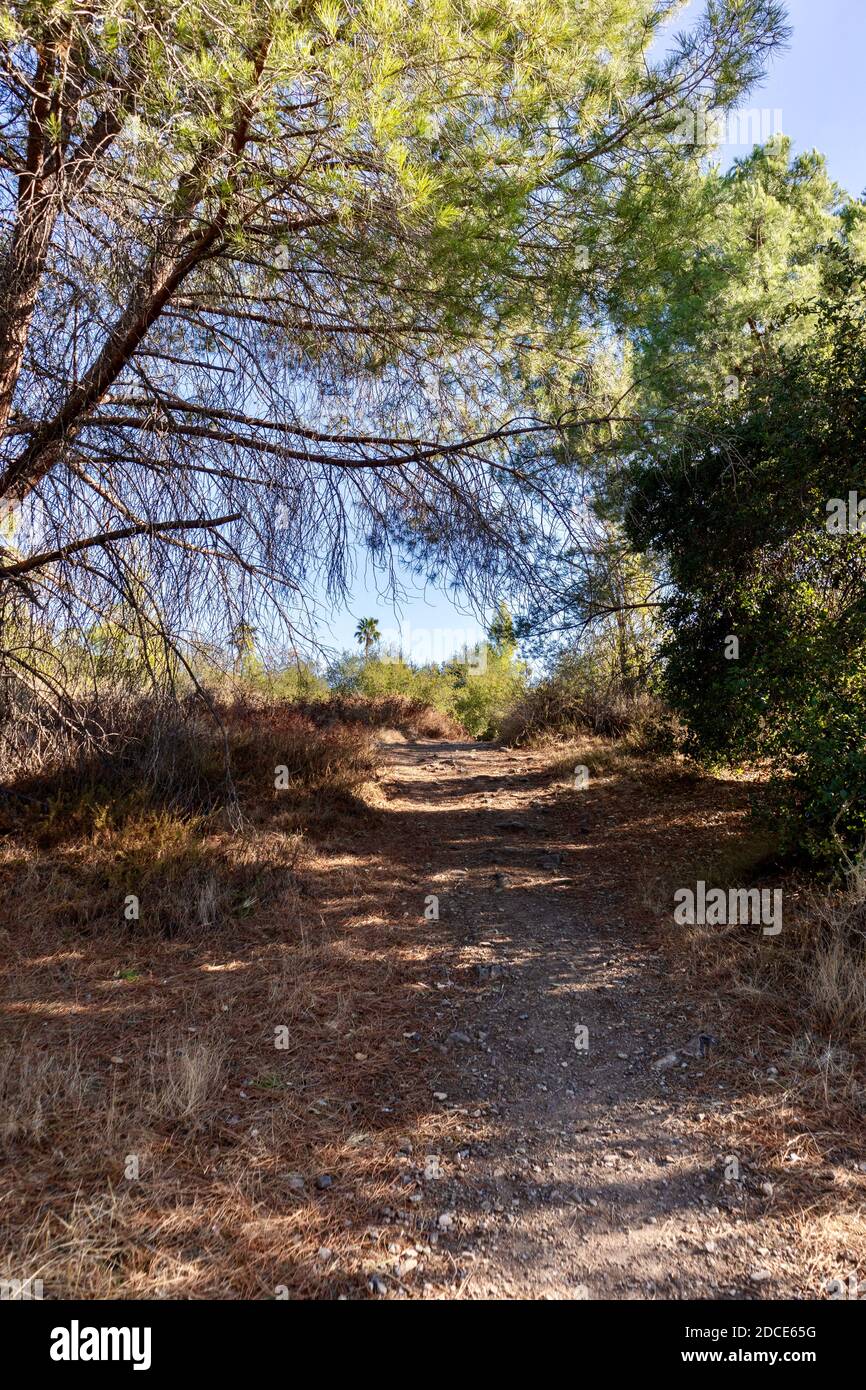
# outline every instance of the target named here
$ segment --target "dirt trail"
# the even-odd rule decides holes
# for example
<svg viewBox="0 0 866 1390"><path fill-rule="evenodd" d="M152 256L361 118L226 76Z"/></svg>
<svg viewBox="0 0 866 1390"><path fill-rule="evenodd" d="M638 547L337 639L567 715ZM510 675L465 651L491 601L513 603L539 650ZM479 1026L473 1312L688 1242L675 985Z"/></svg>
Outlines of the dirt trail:
<svg viewBox="0 0 866 1390"><path fill-rule="evenodd" d="M574 796L551 784L543 756L480 745L435 742L388 746L383 791L400 832L413 918L431 893L438 896L440 921L423 924L448 942L441 977L432 981L430 1087L457 1137L442 1158L442 1176L425 1184L425 1207L452 1266L445 1289L430 1270L421 1296L456 1296L462 1297L680 1299L819 1297L827 1271L817 1264L802 1215L780 1204L774 1186L746 1161L732 1179L714 1121L733 1109L743 1081L733 1071L736 1040L722 1038L707 1060L686 1055L665 1071L652 1064L702 1031L714 1033L726 1023L711 1001L692 999L657 949L642 899L655 845L661 847L679 813L685 824L696 805L680 809L602 777ZM760 1077L771 1057L761 1057L751 1075ZM578 1048L580 1027L588 1030L588 1050ZM712 795L704 808L712 832Z"/></svg>

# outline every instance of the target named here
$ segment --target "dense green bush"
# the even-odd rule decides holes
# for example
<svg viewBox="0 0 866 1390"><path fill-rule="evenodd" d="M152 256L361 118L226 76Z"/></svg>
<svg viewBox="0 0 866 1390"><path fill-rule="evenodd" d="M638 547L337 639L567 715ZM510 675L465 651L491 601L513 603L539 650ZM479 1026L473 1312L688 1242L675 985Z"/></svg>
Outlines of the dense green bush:
<svg viewBox="0 0 866 1390"><path fill-rule="evenodd" d="M856 498L866 498L866 273L841 250L831 255L828 277L837 280L820 305L810 305L813 327L805 342L781 348L771 369L746 382L737 399L696 410L685 463L683 448L667 459L649 458L632 467L628 519L632 540L663 555L673 587L664 612L669 632L662 649L667 694L688 725L693 751L708 757L767 758L774 773L775 803L786 847L828 867L861 850L866 834L866 519L858 522ZM855 494L850 526L834 527L835 498L847 505Z"/></svg>
<svg viewBox="0 0 866 1390"><path fill-rule="evenodd" d="M458 723L474 737L497 738L505 716L527 687L526 665L518 659L512 640L493 640L480 645L476 652L455 657L441 664L414 665L400 657L373 655L368 659L353 653L345 653L328 671L328 684L336 694L365 696L371 699L394 696L434 707Z"/></svg>

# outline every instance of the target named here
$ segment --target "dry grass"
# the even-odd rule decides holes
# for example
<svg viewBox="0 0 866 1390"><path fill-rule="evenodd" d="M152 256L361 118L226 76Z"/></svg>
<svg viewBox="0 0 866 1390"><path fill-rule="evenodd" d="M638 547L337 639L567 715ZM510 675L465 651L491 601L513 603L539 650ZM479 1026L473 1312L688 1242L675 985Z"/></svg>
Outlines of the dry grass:
<svg viewBox="0 0 866 1390"><path fill-rule="evenodd" d="M196 1126L207 1111L209 1098L219 1090L226 1061L226 1046L221 1038L170 1037L150 1063L150 1113L156 1118Z"/></svg>
<svg viewBox="0 0 866 1390"><path fill-rule="evenodd" d="M578 779L578 770L585 768L589 779L585 784L605 784L612 788L652 789L656 793L664 791L687 797L704 779L704 773L689 759L677 753L648 751L637 738L629 736L614 740L598 735L584 734L580 737L563 739L547 736L536 740L535 746L546 750L550 760L548 765L552 779L559 783L566 794L573 794L578 800L585 787Z"/></svg>
<svg viewBox="0 0 866 1390"><path fill-rule="evenodd" d="M866 1043L866 857L865 853L858 861L849 863L842 887L832 892L811 891L805 895L803 906L795 925L803 980L811 995L810 1006L819 1026L838 1035L842 1031L858 1043Z"/></svg>
<svg viewBox="0 0 866 1390"><path fill-rule="evenodd" d="M429 739L465 739L469 736L461 724L449 714L433 705L398 694L371 697L358 695L346 696L332 696L326 700L303 702L298 707L319 726L330 726L334 721L376 729L390 728L398 730L408 736Z"/></svg>
<svg viewBox="0 0 866 1390"><path fill-rule="evenodd" d="M27 719L11 720L0 728L5 783L0 790L0 832L18 827L22 820L36 826L43 841L122 821L137 811L162 807L191 814L206 814L247 802L258 809L276 793L276 769L284 768L284 788L296 799L320 793L332 799L351 797L376 775L377 760L371 739L359 723L330 719L325 727L289 701L250 698L205 704L197 700L169 704L148 696L119 698L107 691L103 700L83 702L75 711L75 725L40 726L38 740Z"/></svg>
<svg viewBox="0 0 866 1390"><path fill-rule="evenodd" d="M673 720L660 701L645 693L627 693L621 689L570 681L555 674L529 689L515 704L503 720L500 735L502 743L512 746L536 746L552 739L580 739L590 736L606 739L630 739L636 744L649 746L662 742L670 744L673 737Z"/></svg>
<svg viewBox="0 0 866 1390"><path fill-rule="evenodd" d="M749 820L748 803L760 790L760 784L747 774L737 781L704 780L704 800L711 799L710 808L694 819L689 836L673 834L666 851L643 870L640 900L654 921L660 943L675 970L685 971L694 992L707 998L707 1014L717 1016L720 1029L737 1037L736 1049L746 1065L764 1052L769 1038L785 1079L751 1114L751 1130L773 1145L794 1126L829 1127L836 1138L843 1134L859 1148L866 1103L866 874L863 863L852 865L845 886L833 891L818 888L778 863L776 836ZM782 889L783 925L780 935L765 937L756 924L678 925L673 919L674 891L701 881L710 889ZM662 765L660 781L654 781L653 762L644 762L644 793L649 785L666 799L677 794L676 770ZM634 786L633 764L625 758L621 775ZM617 775L615 762L608 765L608 775Z"/></svg>
<svg viewBox="0 0 866 1390"><path fill-rule="evenodd" d="M783 929L778 938L766 938L751 925L675 927L669 933L670 942L695 973L722 983L749 998L775 1026L805 1030L805 1036L823 1037L828 1047L838 1043L861 1051L866 1043L866 939L863 928L866 905L862 867L858 865L842 888L824 891L773 865L773 837L765 832L747 832L721 852L681 865L673 877L669 871L654 876L645 898L648 906L671 917L674 877L680 887L703 880L709 888L755 887L782 888L784 911Z"/></svg>
<svg viewBox="0 0 866 1390"><path fill-rule="evenodd" d="M191 936L68 928L57 936L32 920L6 937L2 974L4 1047L0 1055L0 1247L4 1252L0 1278L43 1278L47 1297L247 1297L364 1295L368 1276L389 1266L390 1231L382 1209L402 1210L407 1228L416 1223L403 1180L402 1136L430 1133L448 1120L428 1112L427 1059L412 1041L435 947L407 942L403 916L381 916L381 879L370 851L357 856L326 847L308 850L283 893L246 917ZM321 1175L333 1175L333 1185L317 1187Z"/></svg>
<svg viewBox="0 0 866 1390"><path fill-rule="evenodd" d="M860 1041L866 1036L866 951L862 942L854 944L841 937L818 944L811 954L809 977L811 981L811 1005L819 1025L830 1030L846 1030L848 1035Z"/></svg>
<svg viewBox="0 0 866 1390"><path fill-rule="evenodd" d="M80 1114L86 1102L87 1081L82 1071L80 1058L74 1050L63 1056L5 1044L0 1049L0 1140L4 1147L22 1141L41 1142L46 1132L54 1128L63 1116Z"/></svg>
<svg viewBox="0 0 866 1390"><path fill-rule="evenodd" d="M389 1268L394 1237L382 1208L401 1211L420 1248L427 1240L408 1198L402 1136L432 1134L450 1122L430 1109L425 1056L412 1040L439 943L407 937L404 887L394 881L394 866L382 862L372 783L378 772L372 732L359 721L322 724L284 702L223 705L238 820L227 817L221 736L207 720L153 746L140 719L136 743L80 758L55 753L53 783L46 769L7 785L6 816L0 828L0 1146L0 1279L43 1279L46 1297L185 1298L366 1295L368 1276ZM290 772L286 788L274 787L274 767Z"/></svg>

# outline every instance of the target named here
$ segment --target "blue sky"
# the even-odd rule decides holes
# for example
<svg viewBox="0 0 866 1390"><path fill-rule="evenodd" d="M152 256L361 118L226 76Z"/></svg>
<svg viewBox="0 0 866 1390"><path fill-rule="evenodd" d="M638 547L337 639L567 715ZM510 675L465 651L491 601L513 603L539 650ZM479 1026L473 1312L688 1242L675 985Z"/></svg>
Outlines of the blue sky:
<svg viewBox="0 0 866 1390"><path fill-rule="evenodd" d="M816 148L827 156L830 175L853 195L866 190L866 113L863 88L866 71L866 0L786 0L793 35L787 51L777 56L761 86L754 88L747 105L781 110L783 132L791 137L797 150ZM677 21L677 27L686 27L703 6L694 0Z"/></svg>
<svg viewBox="0 0 866 1390"><path fill-rule="evenodd" d="M746 106L781 113L781 128L793 141L795 150L818 149L827 156L830 175L853 195L866 191L866 106L863 89L866 82L866 0L787 0L793 34L788 50L777 56L760 87L753 90ZM407 653L442 659L463 645L471 632L481 632L469 609L434 589L420 590L408 575L403 579L407 598L396 606L379 595L373 571L359 553L357 577L347 604L322 624L321 641L336 650L352 646L355 625L361 616L374 616L389 636L401 628ZM677 27L684 27L702 8L702 0L695 0L677 17ZM729 157L734 158L748 151L735 148Z"/></svg>

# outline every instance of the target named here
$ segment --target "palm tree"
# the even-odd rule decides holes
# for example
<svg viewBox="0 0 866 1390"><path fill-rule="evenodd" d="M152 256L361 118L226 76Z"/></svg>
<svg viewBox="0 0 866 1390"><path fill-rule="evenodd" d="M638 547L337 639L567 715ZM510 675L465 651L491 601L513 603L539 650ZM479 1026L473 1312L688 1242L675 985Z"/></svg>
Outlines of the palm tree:
<svg viewBox="0 0 866 1390"><path fill-rule="evenodd" d="M363 644L365 659L369 657L371 648L380 641L381 635L376 618L363 618L358 622L355 632L355 637L359 644Z"/></svg>

